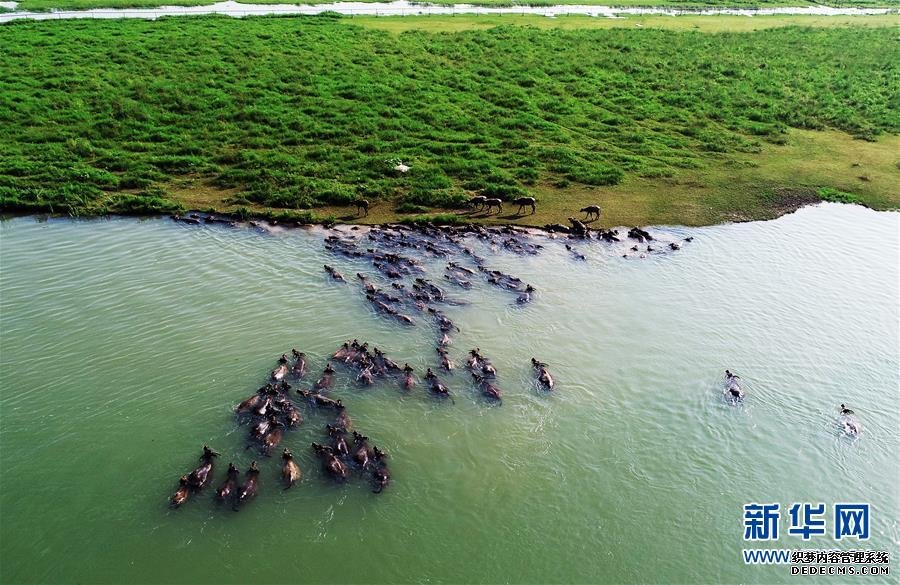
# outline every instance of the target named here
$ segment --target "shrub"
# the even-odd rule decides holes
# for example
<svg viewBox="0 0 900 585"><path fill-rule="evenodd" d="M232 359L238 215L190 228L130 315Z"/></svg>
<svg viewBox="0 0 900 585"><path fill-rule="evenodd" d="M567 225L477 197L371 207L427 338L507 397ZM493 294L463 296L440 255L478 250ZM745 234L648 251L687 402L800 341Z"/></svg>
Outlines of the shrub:
<svg viewBox="0 0 900 585"><path fill-rule="evenodd" d="M856 204L861 203L861 199L856 195L851 193L840 191L836 189L827 187L822 187L817 192L818 196L824 201L849 204Z"/></svg>

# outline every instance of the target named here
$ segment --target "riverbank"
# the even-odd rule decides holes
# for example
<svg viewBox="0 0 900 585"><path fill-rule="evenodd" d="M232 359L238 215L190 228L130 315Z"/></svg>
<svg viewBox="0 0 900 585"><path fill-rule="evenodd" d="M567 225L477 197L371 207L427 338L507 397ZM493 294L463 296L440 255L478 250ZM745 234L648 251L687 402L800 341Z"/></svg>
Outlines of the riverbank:
<svg viewBox="0 0 900 585"><path fill-rule="evenodd" d="M323 223L387 224L431 218L440 222L498 224L514 224L537 227L555 223L568 224L568 218L587 205L601 205L604 217L592 227L627 225L674 225L701 226L722 223L772 219L823 200L860 204L878 210L900 209L900 196L894 188L900 178L896 165L896 153L900 151L900 136L889 136L874 142L859 141L841 132L792 130L785 145L766 145L762 152L740 156L733 162L724 160L702 170L687 170L663 179L641 178L629 179L618 185L602 188L568 186L562 189L550 184L538 185L532 190L538 201L536 214L516 214L517 208L507 203L503 212L490 215L456 207L398 214L396 201L373 201L368 215L357 214L356 207L328 205L311 210L293 211L257 205L238 205L230 202L233 192L224 192L200 179L186 179L170 191L169 196L184 208L222 212L240 218L251 217Z"/></svg>
<svg viewBox="0 0 900 585"><path fill-rule="evenodd" d="M158 21L21 22L0 27L0 96L4 101L0 114L0 206L5 211L81 215L165 213L196 209L320 220L392 222L425 214L452 213L474 194L509 199L534 195L538 213L519 217L507 206L503 213L474 218L488 223L561 224L579 208L598 203L604 210L603 225L702 224L770 218L823 197L858 202L876 209L898 209L896 154L900 121L888 104L899 73L891 58L891 28L788 28L736 33L648 30L547 30L513 26L439 34L396 34L367 27L373 20L322 18L237 20L208 17ZM369 200L370 216L357 218L353 201ZM401 160L410 172L394 170Z"/></svg>
<svg viewBox="0 0 900 585"><path fill-rule="evenodd" d="M723 4L647 5L609 5L587 1L510 3L487 1L483 3L422 3L404 0L380 1L345 1L305 3L274 3L269 0L227 1L184 0L184 4L162 0L98 0L27 0L22 3L5 3L8 13L0 15L0 23L18 20L115 19L125 18L156 19L168 16L187 16L220 15L240 18L256 16L322 15L397 17L482 15L507 15L555 17L574 15L613 18L653 15L672 16L828 16L855 16L896 15L899 9L892 5L845 4L841 5L779 3L760 5Z"/></svg>

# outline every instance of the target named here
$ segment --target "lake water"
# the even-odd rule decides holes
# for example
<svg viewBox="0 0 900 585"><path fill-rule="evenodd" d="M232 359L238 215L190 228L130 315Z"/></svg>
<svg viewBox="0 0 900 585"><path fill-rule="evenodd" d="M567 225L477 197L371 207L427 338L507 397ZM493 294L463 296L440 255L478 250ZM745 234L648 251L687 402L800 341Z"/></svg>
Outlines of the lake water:
<svg viewBox="0 0 900 585"><path fill-rule="evenodd" d="M490 267L516 274L538 288L533 303L518 307L510 294L484 284L452 294L473 304L445 309L460 328L450 353L457 362L475 345L494 360L505 399L498 407L481 400L461 370L446 378L456 402L435 400L420 386L405 396L393 382L362 391L342 369L333 395L344 399L356 427L389 452L394 482L379 496L360 477L341 487L326 481L309 448L328 418L308 411L304 425L284 437L303 469L302 483L285 492L278 482L278 462L245 449L247 427L237 425L231 408L263 383L277 356L293 347L307 352L314 380L330 354L347 338L366 340L419 371L436 364L434 327L404 327L377 314L366 303L354 278L344 285L328 279L321 266L327 262L348 275L374 270L365 262L334 258L323 248L324 229L276 231L183 225L164 219L60 220L12 219L0 222L0 578L3 583L617 583L621 582L796 583L786 567L745 566L741 559L744 503L796 502L871 502L871 539L863 544L821 535L806 543L783 532L775 547L886 550L897 560L900 542L898 348L899 214L825 203L773 221L700 228L652 228L665 241L694 236L680 251L638 258L623 244L576 244L588 261L576 262L559 241L535 240L546 247L539 256L522 257L476 244ZM180 475L192 469L204 442L221 451L214 483L219 484L229 460L245 470L253 457L261 460L260 494L239 513L215 504L209 489L174 511L166 505ZM721 398L723 369L739 372L747 394L743 405L732 406ZM854 440L839 433L836 408L843 401L856 411L864 431ZM551 394L534 387L530 356L548 362L558 384ZM865 579L866 583L897 582L894 576Z"/></svg>

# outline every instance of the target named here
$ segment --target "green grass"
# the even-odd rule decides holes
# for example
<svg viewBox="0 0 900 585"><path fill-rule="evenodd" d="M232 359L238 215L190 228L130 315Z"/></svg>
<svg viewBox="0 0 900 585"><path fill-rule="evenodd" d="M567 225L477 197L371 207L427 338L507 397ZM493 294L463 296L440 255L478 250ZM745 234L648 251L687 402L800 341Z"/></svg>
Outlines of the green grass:
<svg viewBox="0 0 900 585"><path fill-rule="evenodd" d="M857 204L862 202L862 199L857 195L845 192L829 187L823 187L817 191L817 195L824 201L851 204Z"/></svg>
<svg viewBox="0 0 900 585"><path fill-rule="evenodd" d="M772 216L798 198L781 196L783 188L802 188L806 194L824 186L856 193L862 203L879 208L898 207L896 137L900 130L895 30L888 28L782 28L750 33L706 33L642 29L570 30L509 27L438 34L417 31L395 34L351 25L355 20L324 18L265 18L244 20L208 17L160 20L18 22L0 27L0 206L7 211L48 211L70 214L164 212L179 208L247 209L256 214L342 215L359 196L373 202L369 221L388 220L430 209L453 209L475 192L509 199L526 193L538 196L540 213L530 218L499 217L541 223L567 218L572 207L599 200L610 209L609 221L625 223L701 223ZM392 170L397 159L412 166L406 174ZM857 151L865 169L850 168Z"/></svg>

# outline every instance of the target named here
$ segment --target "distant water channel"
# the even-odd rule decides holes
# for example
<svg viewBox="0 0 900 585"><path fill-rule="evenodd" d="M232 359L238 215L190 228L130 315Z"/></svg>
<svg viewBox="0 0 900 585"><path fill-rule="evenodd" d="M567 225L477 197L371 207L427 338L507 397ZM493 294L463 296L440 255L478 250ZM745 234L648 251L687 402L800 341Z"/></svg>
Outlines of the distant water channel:
<svg viewBox="0 0 900 585"><path fill-rule="evenodd" d="M374 273L369 263L334 257L323 248L324 228L277 231L182 225L167 219L58 220L12 219L0 223L0 579L7 583L613 583L625 582L796 583L787 568L743 565L742 506L749 502L869 502L873 534L868 542L834 541L830 533L807 542L783 534L778 545L790 548L887 550L897 560L900 547L898 347L898 214L825 203L773 221L699 228L650 228L666 242L693 237L681 250L639 258L623 244L575 243L587 261L577 261L561 241L537 237L542 253L523 257L472 242L489 266L519 276L538 289L531 303L517 306L513 296L478 280L471 291L446 290L471 303L444 309L459 327L450 354L460 366L468 349L476 346L493 359L504 396L501 406L483 401L462 370L445 376L456 402L436 400L420 386L405 396L394 381L363 390L340 368L332 396L343 398L357 427L389 453L394 482L379 496L360 478L340 487L326 481L308 445L321 440L325 417L307 411L304 425L284 435L304 471L300 484L285 492L278 481L278 461L245 449L247 427L237 425L231 408L263 383L277 356L293 347L308 353L313 380L334 350L349 337L368 341L419 372L436 365L435 329L423 321L407 328L374 312L353 276ZM209 489L175 511L166 506L180 475L192 469L204 442L221 452L214 483L220 483L229 460L245 470L253 458L261 460L260 494L239 513L215 503ZM747 399L734 407L722 399L722 372L727 367L741 374ZM864 431L855 439L841 435L836 423L840 402L854 408ZM557 385L551 394L535 387L529 360L533 355L549 364ZM330 280L321 267L327 262L349 277L346 285ZM426 260L436 283L444 260Z"/></svg>
<svg viewBox="0 0 900 585"><path fill-rule="evenodd" d="M752 16L785 15L837 16L870 15L897 13L897 9L817 6L760 8L754 9L715 8L699 9L676 9L657 7L624 7L593 5L510 6L498 7L463 4L437 4L417 3L401 0L386 2L366 2L344 1L322 4L247 4L229 0L208 5L194 6L163 6L151 8L103 8L84 10L58 10L43 12L17 11L15 2L0 2L0 6L7 8L10 12L0 14L0 23L20 19L46 20L92 18L131 18L154 19L167 16L216 14L235 17L274 15L314 15L328 12L351 16L397 16L491 14L534 15L550 17L573 15L612 18L631 15L733 15Z"/></svg>

